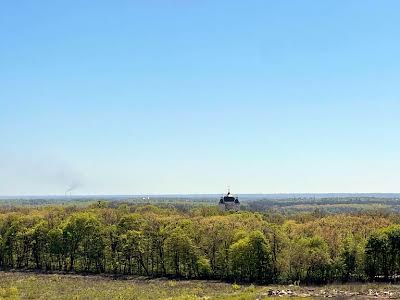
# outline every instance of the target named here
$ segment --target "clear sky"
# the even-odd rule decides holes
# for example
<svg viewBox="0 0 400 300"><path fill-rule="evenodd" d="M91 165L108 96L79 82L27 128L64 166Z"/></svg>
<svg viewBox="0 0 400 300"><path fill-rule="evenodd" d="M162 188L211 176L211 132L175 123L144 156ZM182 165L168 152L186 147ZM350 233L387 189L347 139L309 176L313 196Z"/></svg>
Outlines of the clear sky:
<svg viewBox="0 0 400 300"><path fill-rule="evenodd" d="M113 1L0 1L0 195L63 194L70 187L74 194L223 193L228 185L237 193L346 192L399 192L400 182L400 1L337 0L289 1L176 0Z"/></svg>

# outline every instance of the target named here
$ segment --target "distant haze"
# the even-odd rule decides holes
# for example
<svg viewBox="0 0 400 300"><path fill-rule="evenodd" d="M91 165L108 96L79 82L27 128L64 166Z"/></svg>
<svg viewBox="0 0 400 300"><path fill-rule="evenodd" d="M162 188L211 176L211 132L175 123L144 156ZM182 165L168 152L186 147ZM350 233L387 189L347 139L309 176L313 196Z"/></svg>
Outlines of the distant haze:
<svg viewBox="0 0 400 300"><path fill-rule="evenodd" d="M200 200L213 200L217 201L222 194L169 194L167 195L86 195L64 196L39 195L33 196L0 196L0 200L16 200L14 199L27 200L43 199L52 200L67 200L65 201L84 199L107 200L119 200L140 199L148 201L163 199L177 199ZM234 194L239 197L241 201L265 199L291 199L296 198L303 199L346 198L375 198L384 199L382 198L393 199L400 198L400 193L330 193L326 194Z"/></svg>

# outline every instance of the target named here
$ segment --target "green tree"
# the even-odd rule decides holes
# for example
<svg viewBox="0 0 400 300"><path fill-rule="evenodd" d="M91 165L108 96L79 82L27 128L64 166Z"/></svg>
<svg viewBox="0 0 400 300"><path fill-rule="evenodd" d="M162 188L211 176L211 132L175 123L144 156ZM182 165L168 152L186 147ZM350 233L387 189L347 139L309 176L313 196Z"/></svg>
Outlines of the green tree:
<svg viewBox="0 0 400 300"><path fill-rule="evenodd" d="M239 280L254 281L268 281L271 277L272 273L271 264L271 250L262 232L258 231L254 231L245 237L240 239L230 247L231 267L232 273L235 279Z"/></svg>
<svg viewBox="0 0 400 300"><path fill-rule="evenodd" d="M383 231L379 231L372 234L369 238L366 245L365 254L365 271L370 280L374 280L377 275L383 275L387 280L389 275L388 264L388 241L387 236Z"/></svg>
<svg viewBox="0 0 400 300"><path fill-rule="evenodd" d="M69 255L69 270L74 270L76 259L81 259L80 266L84 271L91 271L92 264L95 266L96 271L103 271L104 269L102 261L104 257L103 248L104 250L103 236L101 230L101 223L94 214L88 213L77 213L72 215L67 221L63 229L63 236L66 253Z"/></svg>
<svg viewBox="0 0 400 300"><path fill-rule="evenodd" d="M199 254L199 250L193 242L191 238L180 228L175 228L168 236L165 242L165 248L167 260L168 264L173 271L176 276L178 277L182 276L190 278L199 275L200 271L199 266L201 266L203 273L205 268L209 268L203 257Z"/></svg>
<svg viewBox="0 0 400 300"><path fill-rule="evenodd" d="M307 238L303 237L292 241L292 244L290 256L291 278L294 280L306 281L308 283L324 283L329 279L329 275L331 260L329 254L329 249L327 244L321 237L315 237Z"/></svg>

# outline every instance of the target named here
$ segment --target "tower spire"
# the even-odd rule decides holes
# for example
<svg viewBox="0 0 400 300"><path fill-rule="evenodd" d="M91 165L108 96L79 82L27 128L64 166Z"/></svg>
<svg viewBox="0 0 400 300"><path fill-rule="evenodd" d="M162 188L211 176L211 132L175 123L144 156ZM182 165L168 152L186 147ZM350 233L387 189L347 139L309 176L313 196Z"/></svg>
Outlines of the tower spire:
<svg viewBox="0 0 400 300"><path fill-rule="evenodd" d="M228 186L227 189L227 193L226 195L221 197L219 203L220 208L225 211L230 210L239 211L240 209L240 203L238 197L233 196L230 191L230 186Z"/></svg>

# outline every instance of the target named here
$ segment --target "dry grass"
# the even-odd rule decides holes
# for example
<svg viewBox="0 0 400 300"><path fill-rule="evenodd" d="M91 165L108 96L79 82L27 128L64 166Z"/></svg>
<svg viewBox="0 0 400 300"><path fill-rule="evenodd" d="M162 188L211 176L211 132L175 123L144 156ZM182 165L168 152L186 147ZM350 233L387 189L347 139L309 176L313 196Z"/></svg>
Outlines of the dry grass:
<svg viewBox="0 0 400 300"><path fill-rule="evenodd" d="M66 275L50 274L42 274L11 272L10 273L0 272L0 299L138 299L142 300L151 299L208 299L213 298L224 299L231 296L236 296L242 293L253 292L254 287L237 287L230 284L218 282L194 280L190 281L178 281L162 279L147 280L143 279L129 279L125 280L119 279L115 280L111 278L96 276Z"/></svg>
<svg viewBox="0 0 400 300"><path fill-rule="evenodd" d="M99 276L92 276L24 273L18 272L0 272L0 299L44 299L48 300L57 299L136 299L140 300L157 299L197 300L202 299L212 299L221 300L225 299L238 300L263 299L267 298L268 290L287 290L289 286L244 286L213 281L192 280L188 281L178 281L163 279L154 279L150 280L134 278L126 279L115 279ZM343 295L335 295L335 291L359 292L366 295L355 298L370 298L366 294L370 292L379 292L382 298L384 292L390 291L394 292L392 298L397 298L400 294L400 287L396 285L378 284L350 284L348 285L332 285L324 287L289 287L300 296L311 298L312 294L325 292L323 298L329 295L343 299ZM289 297L293 300L300 297ZM282 296L278 299L286 298Z"/></svg>

